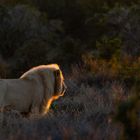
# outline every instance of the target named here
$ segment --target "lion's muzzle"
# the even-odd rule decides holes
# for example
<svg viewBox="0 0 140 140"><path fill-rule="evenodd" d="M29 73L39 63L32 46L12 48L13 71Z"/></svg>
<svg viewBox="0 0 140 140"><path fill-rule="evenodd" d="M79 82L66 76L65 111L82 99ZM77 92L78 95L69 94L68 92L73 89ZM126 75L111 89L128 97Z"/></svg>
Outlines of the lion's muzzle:
<svg viewBox="0 0 140 140"><path fill-rule="evenodd" d="M63 96L67 88L66 84L63 82L63 84L62 91L60 96Z"/></svg>

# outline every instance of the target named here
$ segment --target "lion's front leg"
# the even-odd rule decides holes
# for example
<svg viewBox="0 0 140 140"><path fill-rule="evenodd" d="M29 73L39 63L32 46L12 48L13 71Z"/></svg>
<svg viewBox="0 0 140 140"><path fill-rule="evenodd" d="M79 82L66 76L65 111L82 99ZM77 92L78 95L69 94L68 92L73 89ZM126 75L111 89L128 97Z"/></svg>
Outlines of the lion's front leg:
<svg viewBox="0 0 140 140"><path fill-rule="evenodd" d="M4 111L4 107L0 107L0 112L3 112Z"/></svg>
<svg viewBox="0 0 140 140"><path fill-rule="evenodd" d="M31 110L29 117L32 118L38 118L39 116L39 112L40 114L39 109L36 105L35 107L32 107Z"/></svg>

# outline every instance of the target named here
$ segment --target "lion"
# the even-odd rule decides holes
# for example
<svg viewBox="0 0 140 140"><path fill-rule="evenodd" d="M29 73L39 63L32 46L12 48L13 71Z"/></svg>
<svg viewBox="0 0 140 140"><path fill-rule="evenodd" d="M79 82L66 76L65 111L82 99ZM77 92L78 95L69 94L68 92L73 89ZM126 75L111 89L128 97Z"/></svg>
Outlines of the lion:
<svg viewBox="0 0 140 140"><path fill-rule="evenodd" d="M0 111L6 111L15 110L21 113L22 114L38 114L45 115L48 111L52 102L65 94L66 86L62 72L57 64L51 64L49 65L43 65L37 66L32 68L26 72L18 79L1 79L0 82Z"/></svg>

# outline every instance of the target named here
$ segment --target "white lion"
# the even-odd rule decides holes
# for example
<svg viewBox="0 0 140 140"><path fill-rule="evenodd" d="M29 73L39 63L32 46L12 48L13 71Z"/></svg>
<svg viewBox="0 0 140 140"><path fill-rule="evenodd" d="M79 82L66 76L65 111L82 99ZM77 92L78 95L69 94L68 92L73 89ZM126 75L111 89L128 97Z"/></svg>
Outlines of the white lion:
<svg viewBox="0 0 140 140"><path fill-rule="evenodd" d="M1 79L0 82L0 110L3 111L12 110L16 110L23 114L27 113L40 114L45 114L47 113L52 102L54 100L58 98L63 95L66 89L66 85L65 85L63 76L62 72L57 64L52 64L50 65L43 65L35 67L31 69L25 73L18 79Z"/></svg>

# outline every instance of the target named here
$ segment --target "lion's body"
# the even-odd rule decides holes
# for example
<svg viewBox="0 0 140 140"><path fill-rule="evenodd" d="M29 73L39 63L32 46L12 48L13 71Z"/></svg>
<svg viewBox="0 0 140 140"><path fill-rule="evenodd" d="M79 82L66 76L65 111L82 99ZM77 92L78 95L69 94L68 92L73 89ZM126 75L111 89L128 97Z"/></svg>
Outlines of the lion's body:
<svg viewBox="0 0 140 140"><path fill-rule="evenodd" d="M1 80L0 83L2 82L2 85L4 85L4 88L3 86L1 91L1 83L0 86L0 93L2 101L0 101L2 107L11 106L13 110L14 109L17 110L21 112L28 112L30 108L31 104L33 101L37 103L42 100L40 96L34 95L36 94L34 93L38 93L38 95L42 95L41 94L43 91L43 87L37 83L31 83L33 82L29 80L19 79L8 79L4 80ZM37 99L34 97L37 96ZM38 86L39 88L39 89L37 88ZM22 103L19 103L20 102Z"/></svg>
<svg viewBox="0 0 140 140"><path fill-rule="evenodd" d="M62 96L62 93L63 79L64 81L62 73L59 68L58 65L54 64L55 65L44 65L33 68L28 71L21 76L20 79L1 79L0 82L0 106L1 110L5 110L7 109L12 110L10 109L16 110L22 113L36 113L43 114L47 113L47 112L49 108L48 104L52 97L55 96ZM58 70L60 71L59 80L59 92L57 93L55 93L56 78L54 74L54 73L57 69Z"/></svg>

